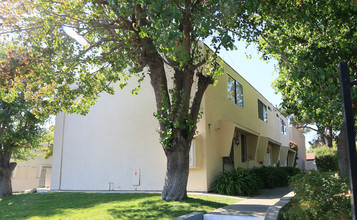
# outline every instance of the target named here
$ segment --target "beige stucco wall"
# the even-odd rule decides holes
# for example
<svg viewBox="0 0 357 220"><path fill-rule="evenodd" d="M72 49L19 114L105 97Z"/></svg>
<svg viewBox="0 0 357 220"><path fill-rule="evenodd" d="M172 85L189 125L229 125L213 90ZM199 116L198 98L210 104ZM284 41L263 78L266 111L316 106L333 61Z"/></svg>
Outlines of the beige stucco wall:
<svg viewBox="0 0 357 220"><path fill-rule="evenodd" d="M14 192L23 191L28 189L37 188L39 187L39 182L42 169L46 169L45 183L45 187L50 187L51 167L52 162L52 158L46 159L43 158L43 154L37 152L37 156L27 161L19 162L18 163L13 173L11 181L12 181L12 188Z"/></svg>
<svg viewBox="0 0 357 220"><path fill-rule="evenodd" d="M305 138L304 134L293 126L291 125L289 125L289 139L296 143L298 147L298 154L297 167L303 170L307 169L306 168L306 153Z"/></svg>
<svg viewBox="0 0 357 220"><path fill-rule="evenodd" d="M272 154L272 163L276 163L280 156L281 147L289 147L289 139L288 134L281 134L281 124L280 119L283 119L287 125L287 120L277 109L246 81L230 67L223 62L223 66L225 74L218 77L218 84L215 86L209 86L206 92L204 107L205 114L206 128L203 132L208 134L206 149L207 161L207 185L209 186L218 174L223 171L223 167L222 156L229 156L233 137L242 134L246 135L247 141L248 160L245 162L241 162L241 146L234 144L234 151L235 167L247 167L258 166L259 162L264 164L267 149L269 144L274 146ZM228 100L227 93L227 73L234 78L243 86L244 104L243 108ZM262 101L268 108L268 122L266 123L258 118L258 99Z"/></svg>

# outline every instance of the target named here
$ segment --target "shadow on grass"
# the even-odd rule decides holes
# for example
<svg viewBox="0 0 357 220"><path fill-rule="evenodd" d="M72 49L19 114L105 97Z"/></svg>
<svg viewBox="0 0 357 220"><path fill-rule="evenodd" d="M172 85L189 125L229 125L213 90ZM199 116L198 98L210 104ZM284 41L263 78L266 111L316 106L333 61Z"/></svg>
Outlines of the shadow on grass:
<svg viewBox="0 0 357 220"><path fill-rule="evenodd" d="M112 193L108 194L104 193L43 193L39 194L20 194L0 199L0 219L26 219L34 216L43 217L50 217L59 214L65 214L68 210L89 208L103 203L133 201L139 199L148 199L158 197L160 194L126 193Z"/></svg>
<svg viewBox="0 0 357 220"><path fill-rule="evenodd" d="M164 218L169 219L176 218L176 217L194 212L201 212L206 213L205 209L206 210L212 210L228 205L225 203L215 202L211 201L207 201L202 199L191 198L186 200L178 202L174 201L152 200L147 201L139 203L137 207L128 209L124 209L124 208L120 206L116 206L112 209L107 210L110 215L114 218L119 219L160 219Z"/></svg>

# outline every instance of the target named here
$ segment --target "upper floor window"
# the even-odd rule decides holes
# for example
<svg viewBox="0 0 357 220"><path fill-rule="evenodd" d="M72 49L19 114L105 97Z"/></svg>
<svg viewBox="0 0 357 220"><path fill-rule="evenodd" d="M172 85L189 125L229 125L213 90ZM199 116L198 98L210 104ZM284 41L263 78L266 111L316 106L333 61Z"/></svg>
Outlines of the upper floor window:
<svg viewBox="0 0 357 220"><path fill-rule="evenodd" d="M281 121L281 133L285 135L286 135L286 124L284 120L282 118Z"/></svg>
<svg viewBox="0 0 357 220"><path fill-rule="evenodd" d="M258 117L262 120L267 123L268 119L267 114L267 106L258 99Z"/></svg>
<svg viewBox="0 0 357 220"><path fill-rule="evenodd" d="M236 80L232 77L228 75L227 85L228 99L233 102L239 106L243 108L244 107L243 90L243 86Z"/></svg>

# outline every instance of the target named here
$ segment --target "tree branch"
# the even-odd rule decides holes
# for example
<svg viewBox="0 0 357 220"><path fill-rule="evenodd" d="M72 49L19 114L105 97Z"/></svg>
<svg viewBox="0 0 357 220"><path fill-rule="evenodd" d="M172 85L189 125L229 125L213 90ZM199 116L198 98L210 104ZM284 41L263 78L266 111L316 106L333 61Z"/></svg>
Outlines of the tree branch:
<svg viewBox="0 0 357 220"><path fill-rule="evenodd" d="M202 72L198 72L197 74L198 80L197 86L197 90L194 97L191 108L191 112L190 117L191 115L191 120L197 121L200 110L200 106L204 93L209 85L214 83L212 82L214 82L212 77L207 75L203 75Z"/></svg>

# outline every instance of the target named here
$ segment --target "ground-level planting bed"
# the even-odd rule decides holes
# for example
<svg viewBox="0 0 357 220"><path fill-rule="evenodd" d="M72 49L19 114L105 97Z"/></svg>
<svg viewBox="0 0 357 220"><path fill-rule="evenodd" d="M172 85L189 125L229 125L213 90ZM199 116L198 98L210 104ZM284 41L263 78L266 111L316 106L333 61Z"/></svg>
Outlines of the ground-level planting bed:
<svg viewBox="0 0 357 220"><path fill-rule="evenodd" d="M168 202L162 200L160 194L132 193L42 193L38 194L18 194L6 198L0 199L0 219L171 219L186 214L194 212L209 212L217 208L225 206L239 201L239 199L214 196L191 195L189 199L180 202L172 201Z"/></svg>

